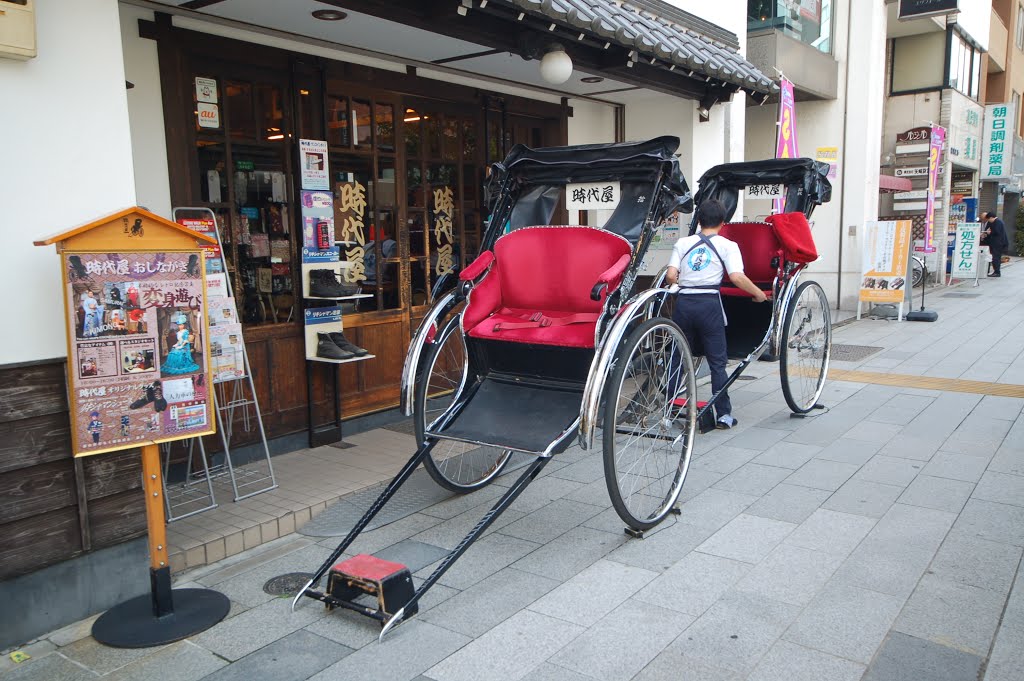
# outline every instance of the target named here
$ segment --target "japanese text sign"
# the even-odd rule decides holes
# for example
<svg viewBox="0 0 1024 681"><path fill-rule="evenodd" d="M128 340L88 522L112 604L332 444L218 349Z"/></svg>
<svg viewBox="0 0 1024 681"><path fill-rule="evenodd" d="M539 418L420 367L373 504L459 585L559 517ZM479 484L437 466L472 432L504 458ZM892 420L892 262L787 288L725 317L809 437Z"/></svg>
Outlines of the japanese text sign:
<svg viewBox="0 0 1024 681"><path fill-rule="evenodd" d="M1016 128L1017 114L1016 107L1013 102L986 105L984 133L982 141L982 153L981 180L1003 179L1012 176L1012 154Z"/></svg>
<svg viewBox="0 0 1024 681"><path fill-rule="evenodd" d="M364 222L367 205L366 187L361 183L356 181L337 182L334 189L337 200L334 205L335 215L335 237L342 243L349 266L343 270L346 282L353 283L367 280L366 265L366 247L367 243Z"/></svg>
<svg viewBox="0 0 1024 681"><path fill-rule="evenodd" d="M571 210L615 209L620 201L620 185L618 181L590 183L578 183L566 185L566 209Z"/></svg>
<svg viewBox="0 0 1024 681"><path fill-rule="evenodd" d="M65 252L63 256L69 355L69 397L74 453L79 456L213 433L213 423L206 310L202 252L198 251L136 252Z"/></svg>
<svg viewBox="0 0 1024 681"><path fill-rule="evenodd" d="M780 104L777 137L776 158L795 158L799 157L795 115L795 101L793 84L785 78L780 78ZM773 207L776 213L782 212L785 208L784 203L784 198L775 199Z"/></svg>
<svg viewBox="0 0 1024 681"><path fill-rule="evenodd" d="M454 197L451 187L443 186L433 189L434 232L436 253L435 274L439 277L453 271L455 266L453 249L454 241Z"/></svg>
<svg viewBox="0 0 1024 681"><path fill-rule="evenodd" d="M870 222L866 225L865 235L866 239L862 255L862 279L859 295L859 301L878 303L899 303L903 301L911 238L912 222L908 220L894 221Z"/></svg>
<svg viewBox="0 0 1024 681"><path fill-rule="evenodd" d="M980 223L964 223L957 224L955 246L951 266L951 277L963 279L976 278L979 274L980 269L979 264L979 247L981 228Z"/></svg>
<svg viewBox="0 0 1024 681"><path fill-rule="evenodd" d="M935 198L939 169L942 162L942 151L945 140L945 129L939 126L932 125L931 131L929 157L928 191L926 201L924 252L931 253L935 252L934 238Z"/></svg>
<svg viewBox="0 0 1024 681"><path fill-rule="evenodd" d="M308 190L328 190L330 186L328 174L328 146L325 140L317 140L299 139L300 151L301 188Z"/></svg>
<svg viewBox="0 0 1024 681"><path fill-rule="evenodd" d="M746 198L757 199L784 199L783 185L779 184L752 184L745 187L745 194Z"/></svg>

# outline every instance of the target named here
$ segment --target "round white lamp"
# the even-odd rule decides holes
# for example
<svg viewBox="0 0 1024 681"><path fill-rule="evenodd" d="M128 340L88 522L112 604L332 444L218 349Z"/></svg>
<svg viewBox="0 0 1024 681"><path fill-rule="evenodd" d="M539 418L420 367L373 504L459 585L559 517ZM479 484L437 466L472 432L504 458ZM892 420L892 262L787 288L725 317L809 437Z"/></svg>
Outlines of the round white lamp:
<svg viewBox="0 0 1024 681"><path fill-rule="evenodd" d="M552 45L544 55L540 63L540 71L542 79L548 83L553 84L560 84L566 82L571 76L573 69L573 65L572 60L561 45Z"/></svg>

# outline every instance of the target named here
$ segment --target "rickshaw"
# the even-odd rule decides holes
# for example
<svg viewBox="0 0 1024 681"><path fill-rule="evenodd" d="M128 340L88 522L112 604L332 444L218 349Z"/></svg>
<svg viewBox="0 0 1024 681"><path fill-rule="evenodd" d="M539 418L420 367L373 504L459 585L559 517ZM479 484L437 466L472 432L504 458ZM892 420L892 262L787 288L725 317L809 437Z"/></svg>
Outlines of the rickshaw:
<svg viewBox="0 0 1024 681"><path fill-rule="evenodd" d="M517 144L502 163L492 165L485 193L489 216L476 260L435 286L433 304L412 338L402 374L402 408L414 421L417 450L294 599L293 608L303 596L379 619L382 637L397 624L417 613L419 600L557 455L576 442L591 450L599 437L610 500L630 533L638 537L673 513L689 466L698 417L695 364L683 332L661 312L672 293L661 285L644 289L638 282L642 263L660 224L674 212L692 213L693 201L675 156L679 138L663 136L649 141L536 149ZM405 566L364 555L336 562L421 463L436 482L455 493L469 493L488 485L509 468L519 467L519 474L473 528L417 587ZM551 225L556 210L571 198L592 195L602 210L588 210L589 221L600 225ZM796 270L780 262L777 300L790 301L785 284ZM376 608L366 604L365 595L376 596ZM315 587L330 572L326 590Z"/></svg>

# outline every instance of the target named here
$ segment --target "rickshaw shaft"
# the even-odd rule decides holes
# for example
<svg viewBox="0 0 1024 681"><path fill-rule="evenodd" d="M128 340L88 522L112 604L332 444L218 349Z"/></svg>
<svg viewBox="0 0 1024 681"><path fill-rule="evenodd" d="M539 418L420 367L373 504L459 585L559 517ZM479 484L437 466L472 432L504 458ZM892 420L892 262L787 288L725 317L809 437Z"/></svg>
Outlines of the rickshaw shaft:
<svg viewBox="0 0 1024 681"><path fill-rule="evenodd" d="M410 458L399 472L377 498L335 550L320 567L307 585L296 596L292 605L293 609L300 596L307 595L313 598L318 598L315 594L308 591L309 587L318 583L331 567L411 475L433 448L437 441L428 441L422 444L414 456Z"/></svg>
<svg viewBox="0 0 1024 681"><path fill-rule="evenodd" d="M506 492L478 522L473 528L460 542L454 550L445 557L441 563L426 579L418 588L408 603L403 606L403 610L408 610L410 606L416 604L428 589L432 587L437 581L442 576L498 517L504 512L535 478L550 460L551 456L538 456Z"/></svg>

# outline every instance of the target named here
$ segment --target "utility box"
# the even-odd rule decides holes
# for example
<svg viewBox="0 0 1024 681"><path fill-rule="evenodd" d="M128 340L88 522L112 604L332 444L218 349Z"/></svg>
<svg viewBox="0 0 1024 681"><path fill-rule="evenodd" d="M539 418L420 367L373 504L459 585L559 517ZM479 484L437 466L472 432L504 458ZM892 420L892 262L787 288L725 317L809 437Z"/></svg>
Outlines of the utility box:
<svg viewBox="0 0 1024 681"><path fill-rule="evenodd" d="M37 54L36 47L35 10L36 0L0 0L0 58L23 60L34 58Z"/></svg>

